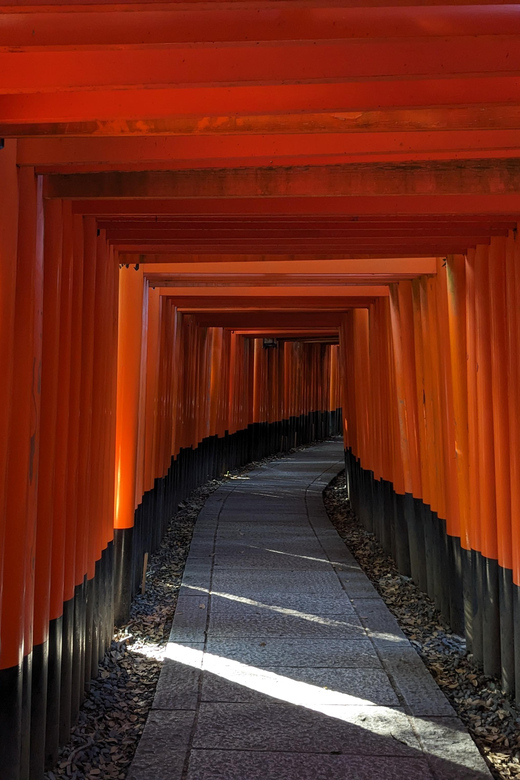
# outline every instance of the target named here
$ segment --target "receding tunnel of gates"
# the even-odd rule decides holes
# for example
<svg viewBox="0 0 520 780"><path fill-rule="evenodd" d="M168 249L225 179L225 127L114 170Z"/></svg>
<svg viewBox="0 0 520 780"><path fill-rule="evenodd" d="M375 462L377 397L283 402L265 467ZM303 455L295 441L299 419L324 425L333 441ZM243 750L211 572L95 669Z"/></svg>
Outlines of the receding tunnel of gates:
<svg viewBox="0 0 520 780"><path fill-rule="evenodd" d="M205 773L210 752L213 770L227 761L228 775L256 776L260 769L274 776L281 766L291 767L291 775L310 779L327 768L354 771L369 753L371 772L388 773L394 761L405 778L427 773L430 758L438 770L451 777L469 769L458 738L465 731L450 718L444 736L449 744L458 743L459 752L449 756L427 736L438 727L430 699L428 709L432 717L413 717L413 728L404 715L395 687L401 691L408 672L394 670L391 683L365 633L366 603L373 604L375 592L344 545L336 538L336 548L328 521L307 523L313 505L277 478L264 479L256 473L254 486L239 482L200 514L187 563L155 706L132 768L138 778L146 769L155 736L172 726L192 729L188 777ZM404 637L377 613L373 638L384 657L402 657ZM355 580L352 586L360 599L356 609L342 578ZM418 701L416 677L407 692L415 699L414 714L426 703ZM484 765L475 762L471 777L488 776ZM443 710L444 715L452 712L441 694ZM408 648L417 665L423 666L413 650ZM278 763L276 769L269 760L274 752ZM290 466L282 462L286 482ZM425 741L422 751L416 734ZM322 502L317 488L315 504ZM367 580L362 592L359 578Z"/></svg>

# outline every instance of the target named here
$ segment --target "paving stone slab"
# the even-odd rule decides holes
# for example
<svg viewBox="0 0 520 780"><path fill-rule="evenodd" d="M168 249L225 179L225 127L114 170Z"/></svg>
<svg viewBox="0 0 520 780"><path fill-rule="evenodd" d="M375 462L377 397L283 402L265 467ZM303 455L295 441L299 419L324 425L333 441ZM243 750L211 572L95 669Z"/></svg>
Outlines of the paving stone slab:
<svg viewBox="0 0 520 780"><path fill-rule="evenodd" d="M421 750L419 742L406 715L397 709L337 706L328 708L324 705L326 712L280 703L270 703L261 705L233 703L215 704L201 702L193 745L194 748L238 750L293 751L304 753L329 753L333 751L351 755L408 756L419 756Z"/></svg>
<svg viewBox="0 0 520 780"><path fill-rule="evenodd" d="M229 639L212 637L208 637L206 651L221 658L235 661L245 665L263 668L273 666L283 666L357 668L381 668L380 662L371 642L367 639L332 639L308 638L304 643L286 638Z"/></svg>
<svg viewBox="0 0 520 780"><path fill-rule="evenodd" d="M302 592L311 595L320 595L327 598L336 593L340 594L342 590L341 586L334 572L290 572L271 570L267 573L255 572L239 573L215 571L212 583L212 590L216 591L223 590L235 592L241 595L259 595L265 592L274 592L278 594L294 594Z"/></svg>
<svg viewBox="0 0 520 780"><path fill-rule="evenodd" d="M379 595L367 576L361 571L338 572L338 576L345 590L350 597L354 599L371 598L377 598Z"/></svg>
<svg viewBox="0 0 520 780"><path fill-rule="evenodd" d="M300 555L287 553L281 554L270 553L260 554L249 553L247 555L245 551L242 553L238 552L228 555L220 555L215 561L215 569L221 571L223 570L234 571L241 569L281 570L294 571L323 571L330 572L330 565L327 561L311 560L307 557Z"/></svg>
<svg viewBox="0 0 520 780"><path fill-rule="evenodd" d="M146 725L127 776L127 780L180 780L187 752L195 716L195 711L171 712L152 710L149 714Z"/></svg>
<svg viewBox="0 0 520 780"><path fill-rule="evenodd" d="M211 567L206 565L199 567L194 566L185 572L183 576L182 587L196 587L209 590L211 582Z"/></svg>
<svg viewBox="0 0 520 780"><path fill-rule="evenodd" d="M424 665L419 666L402 661L393 665L390 669L391 677L395 686L412 714L418 716L455 716L455 712L446 697L437 685Z"/></svg>
<svg viewBox="0 0 520 780"><path fill-rule="evenodd" d="M397 621L383 601L379 597L376 599L360 599L354 602L354 607L359 616L362 623L370 632L375 632L381 636L388 635L394 642L396 638L406 639L405 635L400 628Z"/></svg>
<svg viewBox="0 0 520 780"><path fill-rule="evenodd" d="M182 609L176 609L170 635L170 642L181 642L196 643L205 641L205 633L208 620L208 611L206 605L196 599L191 599L191 603L181 604Z"/></svg>
<svg viewBox="0 0 520 780"><path fill-rule="evenodd" d="M176 605L176 611L183 612L190 611L195 608L202 610L207 610L209 605L209 594L197 593L192 591L189 593L184 592L179 595Z"/></svg>
<svg viewBox="0 0 520 780"><path fill-rule="evenodd" d="M351 780L433 780L425 760L409 758L372 757L368 762L364 758L348 755L303 755L293 752L281 753L211 750L192 750L188 769L187 780L264 780L269 777L281 780L337 780L342 777Z"/></svg>
<svg viewBox="0 0 520 780"><path fill-rule="evenodd" d="M198 669L191 668L167 658L163 663L157 686L152 708L162 710L196 710L198 701L199 688L202 672Z"/></svg>
<svg viewBox="0 0 520 780"><path fill-rule="evenodd" d="M291 526L277 527L270 525L251 527L244 523L234 527L221 526L215 540L216 551L228 545L233 546L241 545L253 549L287 549L300 548L304 554L309 548L322 551L322 546L311 527ZM239 533L238 538L234 539L223 538L232 532Z"/></svg>
<svg viewBox="0 0 520 780"><path fill-rule="evenodd" d="M359 704L398 707L400 703L385 671L375 669L349 669L305 667L300 668L288 667L268 667L264 670L253 668L237 668L230 664L227 669L221 666L220 673L203 672L202 692L201 699L207 702L225 702L264 703L273 698L294 703L299 702L304 706L310 706L318 704Z"/></svg>
<svg viewBox="0 0 520 780"><path fill-rule="evenodd" d="M198 562L200 563L203 562L211 563L212 562L207 560L214 556L214 544L213 543L202 546L197 544L192 547L189 552L187 560L187 563Z"/></svg>
<svg viewBox="0 0 520 780"><path fill-rule="evenodd" d="M187 754L187 750L175 751L167 749L165 750L159 744L154 751L151 746L149 748L141 750L138 748L125 780L182 780L184 771L184 766Z"/></svg>
<svg viewBox="0 0 520 780"><path fill-rule="evenodd" d="M248 554L263 554L274 556L300 557L326 564L330 562L319 544L309 536L308 542L300 537L296 540L284 539L267 539L263 541L243 540L217 541L214 555L216 564L224 556Z"/></svg>
<svg viewBox="0 0 520 780"><path fill-rule="evenodd" d="M304 528L299 524L292 525L289 523L282 526L277 526L265 524L255 526L251 526L244 522L237 524L220 525L215 541L217 545L224 540L236 540L259 541L267 543L272 539L287 540L308 536L315 542L316 538L311 529Z"/></svg>
<svg viewBox="0 0 520 780"><path fill-rule="evenodd" d="M414 718L414 728L418 734L429 764L433 771L435 777L441 780L490 780L491 774L488 767L478 749L459 719L455 717Z"/></svg>
<svg viewBox="0 0 520 780"><path fill-rule="evenodd" d="M440 716L455 717L455 713L449 702L424 665L421 659L408 643L402 647L397 646L392 647L387 644L378 646L378 652L385 668L389 674L397 691L412 714L421 717Z"/></svg>
<svg viewBox="0 0 520 780"><path fill-rule="evenodd" d="M208 637L297 637L306 639L314 637L340 639L366 638L366 632L354 611L347 616L337 616L331 617L317 616L313 619L302 618L292 614L284 614L256 608L241 610L238 620L236 612L211 612L208 630Z"/></svg>
<svg viewBox="0 0 520 780"><path fill-rule="evenodd" d="M247 511L260 516L273 516L288 514L305 515L305 503L303 499L296 499L288 497L284 500L259 493L249 499L245 496L242 496L227 500L221 512L221 517L224 512L227 517L231 517L236 514L242 514Z"/></svg>
<svg viewBox="0 0 520 780"><path fill-rule="evenodd" d="M332 563L346 564L354 571L360 571L361 568L354 557L343 544L338 544L337 542L325 540L320 536L318 536L319 543L324 553Z"/></svg>
<svg viewBox="0 0 520 780"><path fill-rule="evenodd" d="M346 594L342 593L333 598L324 598L290 594L282 595L270 593L262 594L261 601L259 596L249 599L244 596L239 596L222 592L214 592L211 596L211 612L234 612L238 606L255 607L272 612L279 612L283 614L296 613L304 619L313 618L330 615L339 615L350 614L353 610L352 605Z"/></svg>

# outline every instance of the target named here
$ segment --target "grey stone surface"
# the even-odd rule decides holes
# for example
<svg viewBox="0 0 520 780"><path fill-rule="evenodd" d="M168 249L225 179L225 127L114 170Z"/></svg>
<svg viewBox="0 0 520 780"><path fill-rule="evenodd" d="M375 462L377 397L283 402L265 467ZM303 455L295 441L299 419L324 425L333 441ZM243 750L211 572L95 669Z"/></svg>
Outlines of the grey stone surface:
<svg viewBox="0 0 520 780"><path fill-rule="evenodd" d="M312 539L301 541L282 540L278 538L259 541L242 539L238 540L220 541L216 544L214 557L216 566L222 565L223 559L233 557L234 563L239 563L242 555L254 558L270 557L272 561L283 562L285 558L291 559L296 558L305 561L316 562L327 566L331 565L321 546L312 543Z"/></svg>
<svg viewBox="0 0 520 780"><path fill-rule="evenodd" d="M250 608L249 611L241 610L240 618L235 614L229 612L225 613L216 612L211 614L208 631L208 637L286 637L346 639L364 638L366 633L354 611L348 616L317 616L313 619L302 618L295 615L288 615L260 609Z"/></svg>
<svg viewBox="0 0 520 780"><path fill-rule="evenodd" d="M160 673L153 704L153 709L166 710L196 710L197 706L201 671L176 662L170 659L165 659Z"/></svg>
<svg viewBox="0 0 520 780"><path fill-rule="evenodd" d="M403 661L390 665L386 665L396 688L413 715L420 716L455 716L455 712L446 698L422 663L418 665Z"/></svg>
<svg viewBox="0 0 520 780"><path fill-rule="evenodd" d="M257 500L247 502L241 499L237 499L235 503L225 507L225 522L236 522L245 517L249 523L262 522L265 518L271 522L277 522L281 523L288 519L293 519L300 518L306 514L305 504L301 502L296 503L291 500L284 502L271 500L266 496L257 496ZM258 504L260 501L262 505L260 510Z"/></svg>
<svg viewBox="0 0 520 780"><path fill-rule="evenodd" d="M330 571L330 564L325 561L313 560L297 554L281 553L273 553L255 554L237 551L236 553L219 555L215 561L215 570L219 570L226 569L232 571L239 569L253 569L270 570L275 569L280 570L284 569L288 571Z"/></svg>
<svg viewBox="0 0 520 780"><path fill-rule="evenodd" d="M490 780L491 774L475 744L458 718L454 717L429 718L414 718L414 726L435 777L439 780Z"/></svg>
<svg viewBox="0 0 520 780"><path fill-rule="evenodd" d="M233 703L215 704L201 702L193 744L194 748L242 750L293 751L304 753L328 753L335 751L357 755L411 756L419 754L420 745L407 716L398 710L374 707L332 706L323 705L325 712L283 703L249 704Z"/></svg>
<svg viewBox="0 0 520 780"><path fill-rule="evenodd" d="M365 574L361 570L357 571L338 571L338 576L344 588L352 599L369 598L377 598L378 594L374 587Z"/></svg>
<svg viewBox="0 0 520 780"><path fill-rule="evenodd" d="M194 586L205 589L209 589L211 581L211 569L206 565L201 568L194 566L189 568L183 575L183 586Z"/></svg>
<svg viewBox="0 0 520 780"><path fill-rule="evenodd" d="M300 754L293 752L282 753L209 750L192 750L188 771L187 780L264 780L269 777L278 780L338 780L342 778L353 780L432 780L432 776L424 759L403 757L396 758L384 757L373 757L367 762L365 758L350 755Z"/></svg>
<svg viewBox="0 0 520 780"><path fill-rule="evenodd" d="M198 609L202 611L207 610L209 605L209 594L205 593L189 592L185 590L178 598L176 606L176 612L188 612L195 609Z"/></svg>
<svg viewBox="0 0 520 780"><path fill-rule="evenodd" d="M229 659L251 666L263 668L267 666L305 666L348 668L382 668L372 643L367 639L346 640L310 638L302 642L289 638L240 639L236 640L208 637L205 651L219 657Z"/></svg>
<svg viewBox="0 0 520 780"><path fill-rule="evenodd" d="M159 743L154 750L153 745L142 749L139 747L135 755L125 780L181 780L183 776L184 766L186 759L186 750L173 751L168 748L164 749Z"/></svg>
<svg viewBox="0 0 520 780"><path fill-rule="evenodd" d="M169 712L152 710L148 717L146 726L127 776L127 780L180 780L182 773L195 716L195 711L175 711Z"/></svg>
<svg viewBox="0 0 520 780"><path fill-rule="evenodd" d="M334 572L296 572L271 570L267 573L252 571L245 573L237 572L223 572L216 570L213 575L212 586L212 591L220 591L233 592L239 595L258 595L264 592L268 592L280 594L296 594L302 592L311 595L319 595L326 597L341 593L341 586Z"/></svg>
<svg viewBox="0 0 520 780"><path fill-rule="evenodd" d="M398 638L405 639L405 635L400 628L395 618L386 606L379 596L377 598L371 599L360 599L354 601L354 607L363 625L372 632L381 636L388 635L391 642Z"/></svg>
<svg viewBox="0 0 520 780"><path fill-rule="evenodd" d="M176 609L170 635L170 641L177 642L205 642L205 633L208 616L207 603L196 598L192 598L188 601L186 598Z"/></svg>
<svg viewBox="0 0 520 780"><path fill-rule="evenodd" d="M256 606L273 611L282 610L282 614L288 611L297 612L302 616L319 617L325 615L337 615L352 611L352 604L344 592L333 598L323 598L304 595L292 594L281 596L275 593L266 593L258 594L256 598L248 598L230 594L223 595L225 591L211 594L211 612L232 610L243 601L249 602L246 606Z"/></svg>
<svg viewBox="0 0 520 780"><path fill-rule="evenodd" d="M202 701L223 702L265 703L274 697L284 701L290 696L292 701L300 700L303 706L311 706L317 704L349 704L361 703L394 707L400 704L386 673L382 670L361 668L351 669L304 667L300 668L288 667L268 667L263 670L248 667L244 669L229 669L229 680L217 674L204 673L202 689Z"/></svg>
<svg viewBox="0 0 520 780"><path fill-rule="evenodd" d="M342 445L327 443L292 455L284 461L264 465L213 493L199 516L179 597L171 635L152 710L127 780L325 780L345 777L351 780L466 780L491 777L478 750L373 587L328 520L321 500L322 489L342 467Z"/></svg>

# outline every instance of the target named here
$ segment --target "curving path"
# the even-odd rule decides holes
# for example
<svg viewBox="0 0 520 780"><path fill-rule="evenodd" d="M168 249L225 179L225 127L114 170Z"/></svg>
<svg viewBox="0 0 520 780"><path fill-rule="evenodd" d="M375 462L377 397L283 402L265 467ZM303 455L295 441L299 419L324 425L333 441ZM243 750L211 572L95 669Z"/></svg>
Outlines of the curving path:
<svg viewBox="0 0 520 780"><path fill-rule="evenodd" d="M337 441L321 444L261 467L219 489L210 497L197 521L165 661L152 710L127 780L316 780L347 778L351 780L483 780L491 777L475 745L392 616L328 520L321 498L322 490L343 467L342 443Z"/></svg>

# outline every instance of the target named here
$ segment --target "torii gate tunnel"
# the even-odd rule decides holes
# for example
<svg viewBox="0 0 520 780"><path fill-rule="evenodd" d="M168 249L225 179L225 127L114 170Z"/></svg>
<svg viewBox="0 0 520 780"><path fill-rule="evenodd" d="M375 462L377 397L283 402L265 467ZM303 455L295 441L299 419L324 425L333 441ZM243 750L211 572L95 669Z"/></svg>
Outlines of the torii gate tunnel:
<svg viewBox="0 0 520 780"><path fill-rule="evenodd" d="M253 459L338 432L344 435L349 494L359 517L395 556L400 570L430 594L456 631L464 632L477 663L520 698L520 274L520 7L512 3L392 0L258 0L154 3L137 0L17 0L0 8L0 349L0 773L4 780L39 780L67 739L90 679L112 636L113 625L125 620L141 574L144 553L156 549L175 506L199 483Z"/></svg>

